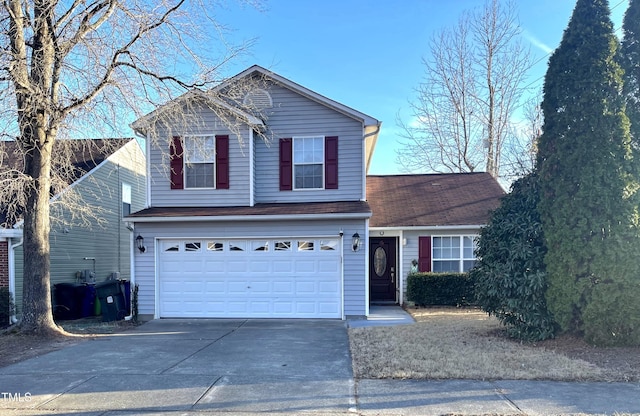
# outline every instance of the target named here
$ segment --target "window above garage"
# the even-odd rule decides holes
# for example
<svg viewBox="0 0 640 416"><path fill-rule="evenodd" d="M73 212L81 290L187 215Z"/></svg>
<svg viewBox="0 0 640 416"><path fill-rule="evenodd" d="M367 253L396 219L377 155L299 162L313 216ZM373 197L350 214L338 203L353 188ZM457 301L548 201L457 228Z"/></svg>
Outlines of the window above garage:
<svg viewBox="0 0 640 416"><path fill-rule="evenodd" d="M307 239L302 238L296 239L281 239L196 239L174 240L162 240L160 248L163 252L170 253L214 253L241 253L245 252L264 253L272 252L279 253L305 253L334 252L340 249L340 239L315 239L311 238Z"/></svg>

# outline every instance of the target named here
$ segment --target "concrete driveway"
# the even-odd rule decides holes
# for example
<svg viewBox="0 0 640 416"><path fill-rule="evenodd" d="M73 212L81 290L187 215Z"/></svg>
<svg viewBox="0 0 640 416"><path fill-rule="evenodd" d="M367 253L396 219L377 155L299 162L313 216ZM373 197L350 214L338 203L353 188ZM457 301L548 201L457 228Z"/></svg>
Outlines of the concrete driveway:
<svg viewBox="0 0 640 416"><path fill-rule="evenodd" d="M640 414L640 383L577 383L534 381L432 380L360 380L354 383L346 327L408 323L406 319L378 311L367 321L347 322L336 320L154 320L126 333L102 337L0 369L0 415L26 415L71 414L85 416L111 415L198 414L310 413L321 414L396 415L488 414L509 415L612 414L619 413Z"/></svg>
<svg viewBox="0 0 640 416"><path fill-rule="evenodd" d="M336 320L153 320L131 331L86 342L33 359L0 369L0 413L35 414L51 411L67 413L100 414L108 410L125 410L128 414L175 411L276 412L301 412L344 413L354 408L354 388L345 322Z"/></svg>

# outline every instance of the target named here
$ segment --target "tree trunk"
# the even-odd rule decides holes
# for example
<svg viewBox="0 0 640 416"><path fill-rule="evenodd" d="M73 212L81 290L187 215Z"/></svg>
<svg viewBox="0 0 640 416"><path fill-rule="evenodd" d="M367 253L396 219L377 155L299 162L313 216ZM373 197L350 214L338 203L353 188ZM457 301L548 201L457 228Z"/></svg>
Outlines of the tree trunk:
<svg viewBox="0 0 640 416"><path fill-rule="evenodd" d="M24 256L22 320L20 326L23 331L47 334L59 333L60 331L53 319L50 280L50 247L49 243L50 223L50 209L49 205L51 182L51 153L53 142L46 134L43 128L23 129L23 135L32 132L31 138L22 138L33 144L32 150L27 153L25 161L25 171L32 179L31 185L27 190L27 199L24 216L24 241L23 246Z"/></svg>

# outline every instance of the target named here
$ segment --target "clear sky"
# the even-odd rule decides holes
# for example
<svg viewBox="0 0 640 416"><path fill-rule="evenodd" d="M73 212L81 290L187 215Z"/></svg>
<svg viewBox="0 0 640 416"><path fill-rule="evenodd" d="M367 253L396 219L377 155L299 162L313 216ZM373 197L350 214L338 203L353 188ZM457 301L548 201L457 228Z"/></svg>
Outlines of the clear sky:
<svg viewBox="0 0 640 416"><path fill-rule="evenodd" d="M267 0L262 11L228 2L225 9L218 14L218 20L233 30L229 40L244 40L256 38L256 42L247 55L238 59L228 70L231 76L253 64L258 64L312 90L382 121L382 127L369 174L388 174L403 173L395 161L399 132L396 121L397 116L407 123L412 118L408 102L415 99L414 90L424 77L423 58L429 59L429 39L437 30L455 24L462 11L480 7L484 4L483 0ZM575 0L515 0L519 10L519 20L526 40L530 43L533 60L537 63L531 71L527 82L534 86L542 84L550 52L558 46L575 5ZM628 0L609 0L613 21L619 35L623 15L628 5Z"/></svg>

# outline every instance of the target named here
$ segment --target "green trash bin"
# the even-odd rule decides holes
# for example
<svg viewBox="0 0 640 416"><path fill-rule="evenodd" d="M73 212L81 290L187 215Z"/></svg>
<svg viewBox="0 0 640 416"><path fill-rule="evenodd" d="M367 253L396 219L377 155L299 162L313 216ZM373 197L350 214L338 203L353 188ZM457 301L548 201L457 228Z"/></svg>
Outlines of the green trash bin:
<svg viewBox="0 0 640 416"><path fill-rule="evenodd" d="M121 290L119 281L115 280L109 280L104 282L96 283L95 287L100 304L103 321L108 322L123 319L127 314L125 303L124 296Z"/></svg>

